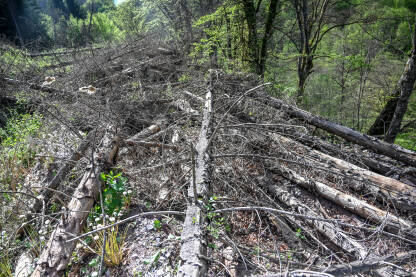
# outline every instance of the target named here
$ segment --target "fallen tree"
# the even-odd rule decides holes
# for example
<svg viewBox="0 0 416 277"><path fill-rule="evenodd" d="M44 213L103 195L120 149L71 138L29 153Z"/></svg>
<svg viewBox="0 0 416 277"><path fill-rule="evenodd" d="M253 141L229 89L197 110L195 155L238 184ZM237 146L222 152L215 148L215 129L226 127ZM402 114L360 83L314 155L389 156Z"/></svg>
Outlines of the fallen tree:
<svg viewBox="0 0 416 277"><path fill-rule="evenodd" d="M315 159L314 163L311 167L321 166L329 170L334 170L340 174L346 175L351 177L351 179L346 181L348 185L352 186L356 189L364 186L364 191L376 196L383 201L387 200L393 202L398 209L405 210L416 210L416 189L409 185L388 177L375 173L342 160L309 148L288 138L275 134L271 134L271 138L277 142L296 145L297 151ZM363 181L354 181L358 179Z"/></svg>
<svg viewBox="0 0 416 277"><path fill-rule="evenodd" d="M188 197L190 201L187 206L186 215L183 230L181 236L182 244L180 252L180 257L183 262L179 269L177 276L192 277L204 276L206 274L207 266L206 260L201 257L205 256L206 248L206 240L204 236L205 220L205 214L201 208L209 195L211 179L211 168L210 137L212 133L212 98L211 87L209 87L206 96L204 113L201 130L196 148L196 156L193 173L193 177L190 181L190 185L188 189ZM201 196L202 200L198 200Z"/></svg>
<svg viewBox="0 0 416 277"><path fill-rule="evenodd" d="M37 265L31 277L42 277L44 276L59 277L63 275L72 256L72 253L75 247L76 241L66 242L73 237L80 235L86 222L89 213L95 202L99 197L99 186L101 185L98 180L98 176L105 169L105 161L97 159L100 151L96 151L94 155L96 159L90 166L90 170L85 172L81 180L65 210L57 227L51 236L44 250L38 260ZM108 141L110 141L108 132L104 138ZM110 153L113 152L111 148Z"/></svg>
<svg viewBox="0 0 416 277"><path fill-rule="evenodd" d="M268 95L264 92L254 91L251 95L254 99L266 105L282 111L289 116L302 120L309 124L341 137L350 142L352 142L368 148L374 151L387 156L411 166L416 167L416 153L412 151L403 148L397 145L387 143L379 139L361 133L352 129L333 122L310 113L291 105L286 104L281 100L275 98Z"/></svg>

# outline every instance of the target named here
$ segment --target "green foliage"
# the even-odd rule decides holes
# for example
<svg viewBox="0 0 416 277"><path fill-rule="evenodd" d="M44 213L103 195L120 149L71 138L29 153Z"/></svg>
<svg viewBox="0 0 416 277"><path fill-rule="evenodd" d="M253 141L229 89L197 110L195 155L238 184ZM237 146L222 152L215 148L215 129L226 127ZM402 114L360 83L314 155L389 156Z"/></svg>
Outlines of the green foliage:
<svg viewBox="0 0 416 277"><path fill-rule="evenodd" d="M0 277L11 277L13 276L12 271L12 264L10 260L7 255L0 258Z"/></svg>
<svg viewBox="0 0 416 277"><path fill-rule="evenodd" d="M34 160L36 152L36 148L31 142L39 133L42 123L42 116L36 113L19 115L16 111L12 111L12 116L8 121L4 129L0 129L1 152L0 153L0 167L4 169L0 173L0 183L8 188L16 189L16 187L25 176L27 170L32 164Z"/></svg>
<svg viewBox="0 0 416 277"><path fill-rule="evenodd" d="M107 13L97 13L92 15L91 26L90 23L90 15L89 13L86 19L80 19L70 16L69 20L65 23L67 24L66 28L67 44L73 46L79 46L84 45L91 40L96 43L103 42L110 42L120 40L123 36L123 32L116 26L115 22L111 19Z"/></svg>
<svg viewBox="0 0 416 277"><path fill-rule="evenodd" d="M160 221L156 219L157 220L154 220L153 224L155 229L159 230L160 228L161 230L162 225Z"/></svg>
<svg viewBox="0 0 416 277"><path fill-rule="evenodd" d="M4 46L4 48L0 50L0 65L4 65L4 67L7 71L7 76L12 77L22 73L28 72L32 73L42 69L47 66L51 65L52 61L52 57L32 58L27 56L27 51L15 48L8 46Z"/></svg>
<svg viewBox="0 0 416 277"><path fill-rule="evenodd" d="M101 173L100 178L104 183L103 198L103 203L106 215L112 216L115 212L119 212L124 206L129 204L130 200L130 196L128 195L127 184L127 178L123 177L121 173L116 174L111 171L107 174L105 173ZM102 213L100 205L95 205L95 212L99 214Z"/></svg>
<svg viewBox="0 0 416 277"><path fill-rule="evenodd" d="M208 62L212 54L216 53L218 62L225 70L236 70L240 69L244 70L248 69L247 57L248 53L247 42L247 32L246 25L241 23L244 19L241 4L233 1L225 1L212 13L201 17L193 24L194 28L199 28L204 32L205 36L200 38L199 41L193 44L194 48L190 54L192 58L196 59L198 63L202 64Z"/></svg>
<svg viewBox="0 0 416 277"><path fill-rule="evenodd" d="M410 132L402 133L398 134L396 138L395 143L403 147L411 150L416 151L416 130L412 131L414 132Z"/></svg>
<svg viewBox="0 0 416 277"><path fill-rule="evenodd" d="M113 13L113 17L118 27L125 32L130 36L141 38L150 30L155 27L155 22L151 16L151 11L143 5L136 3L136 1L129 0L124 2L120 5L117 8Z"/></svg>

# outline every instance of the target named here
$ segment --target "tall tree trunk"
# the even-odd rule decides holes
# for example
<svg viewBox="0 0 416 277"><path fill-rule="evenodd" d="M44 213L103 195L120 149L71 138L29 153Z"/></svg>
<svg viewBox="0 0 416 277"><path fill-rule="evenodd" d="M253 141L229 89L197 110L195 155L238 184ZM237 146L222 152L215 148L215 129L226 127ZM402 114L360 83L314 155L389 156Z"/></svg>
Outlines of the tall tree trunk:
<svg viewBox="0 0 416 277"><path fill-rule="evenodd" d="M386 134L385 141L393 143L400 130L400 126L407 108L409 99L413 89L416 79L416 13L415 15L414 32L412 38L412 50L411 55L406 64L406 66L400 78L393 94L393 98L390 99L380 113L376 120L370 128L368 132L369 135L382 135ZM387 133L386 131L386 127L388 127Z"/></svg>
<svg viewBox="0 0 416 277"><path fill-rule="evenodd" d="M388 128L389 127L393 117L395 109L397 105L398 99L400 95L400 90L398 86L392 96L386 104L371 127L370 128L367 133L370 135L375 136L379 136L383 135L387 132Z"/></svg>
<svg viewBox="0 0 416 277"><path fill-rule="evenodd" d="M271 37L273 33L273 28L272 28L277 12L278 0L271 0L270 2L269 9L266 22L264 35L262 41L262 47L260 53L260 57L258 67L258 72L257 72L263 79L264 75L267 56L267 50L268 42Z"/></svg>
<svg viewBox="0 0 416 277"><path fill-rule="evenodd" d="M15 1L13 0L7 0L7 5L11 16L16 29L21 46L22 47L24 46L24 42L23 38L19 25L17 21L16 8Z"/></svg>
<svg viewBox="0 0 416 277"><path fill-rule="evenodd" d="M242 0L245 15L247 22L248 30L249 32L248 37L249 59L251 68L253 71L257 71L258 67L258 63L257 42L256 17L256 9L255 9L253 0Z"/></svg>
<svg viewBox="0 0 416 277"><path fill-rule="evenodd" d="M297 63L298 71L298 76L299 80L298 85L297 100L298 104L301 100L304 94L307 79L311 72L313 67L311 52L310 43L311 27L308 17L308 0L295 0L294 5L298 26L300 33L300 39L298 64Z"/></svg>
<svg viewBox="0 0 416 277"><path fill-rule="evenodd" d="M91 41L92 41L91 30L92 21L94 9L94 0L91 3L90 16L89 20L88 33L88 40Z"/></svg>
<svg viewBox="0 0 416 277"><path fill-rule="evenodd" d="M384 140L389 143L393 143L396 137L400 130L400 126L407 108L410 96L413 90L414 85L416 80L416 49L414 48L412 52L411 56L407 62L404 72L399 82L401 91L397 103L394 114Z"/></svg>

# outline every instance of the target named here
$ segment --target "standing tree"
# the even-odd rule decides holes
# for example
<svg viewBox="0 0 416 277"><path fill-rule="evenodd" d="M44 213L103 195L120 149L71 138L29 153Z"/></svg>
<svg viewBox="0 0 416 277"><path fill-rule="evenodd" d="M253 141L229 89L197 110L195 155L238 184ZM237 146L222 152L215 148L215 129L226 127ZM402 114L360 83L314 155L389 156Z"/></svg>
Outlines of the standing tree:
<svg viewBox="0 0 416 277"><path fill-rule="evenodd" d="M270 0L267 12L266 21L264 24L264 30L263 37L260 45L258 41L257 19L256 15L258 12L262 1L259 0L256 8L253 1L254 0L242 0L243 7L248 29L248 44L249 56L251 67L256 73L263 77L264 77L265 67L267 58L268 46L269 41L273 34L274 29L273 26L278 10L279 0Z"/></svg>
<svg viewBox="0 0 416 277"><path fill-rule="evenodd" d="M405 114L407 109L410 96L413 90L416 79L416 16L415 18L414 31L412 41L412 49L411 54L407 62L403 73L399 81L397 86L400 91L395 110L388 130L385 137L385 141L388 142L393 143L396 137L400 130L401 123Z"/></svg>
<svg viewBox="0 0 416 277"><path fill-rule="evenodd" d="M409 30L413 28L413 35L411 31L409 33L411 37L412 48L404 70L396 86L391 98L386 104L373 124L369 129L368 134L373 135L381 135L385 134L385 141L393 143L400 130L400 126L407 109L410 96L413 90L416 79L416 4L416 0L407 0L403 1L384 1L385 3L395 7L396 8L405 7L412 13L412 20L408 21ZM413 24L409 23L413 20Z"/></svg>

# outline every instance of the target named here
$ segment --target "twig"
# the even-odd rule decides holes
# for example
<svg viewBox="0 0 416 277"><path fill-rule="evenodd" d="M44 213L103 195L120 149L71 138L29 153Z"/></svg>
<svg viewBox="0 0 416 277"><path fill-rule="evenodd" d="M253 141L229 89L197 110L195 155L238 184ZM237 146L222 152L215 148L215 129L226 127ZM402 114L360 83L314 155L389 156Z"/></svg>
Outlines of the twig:
<svg viewBox="0 0 416 277"><path fill-rule="evenodd" d="M119 225L130 221L137 218L142 217L153 215L159 215L163 214L174 215L181 215L181 216L185 214L184 212L176 211L160 211L158 212L146 212L138 214L117 222L113 224L108 225L89 232L83 234L79 236L73 238L66 241L66 243L83 238L97 232L111 228L111 227Z"/></svg>

